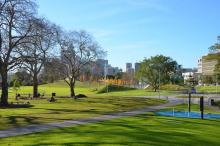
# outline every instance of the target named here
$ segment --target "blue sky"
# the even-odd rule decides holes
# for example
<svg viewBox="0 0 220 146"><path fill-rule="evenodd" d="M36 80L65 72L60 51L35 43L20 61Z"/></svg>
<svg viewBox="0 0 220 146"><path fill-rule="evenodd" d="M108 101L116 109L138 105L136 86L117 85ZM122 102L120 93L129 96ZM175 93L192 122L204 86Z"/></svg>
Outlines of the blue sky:
<svg viewBox="0 0 220 146"><path fill-rule="evenodd" d="M199 57L208 53L208 47L216 42L217 35L220 35L220 21L219 17L220 11L220 0L37 0L39 8L39 15L46 17L51 21L59 25L68 30L85 30L91 33L105 50L108 52L107 58L112 66L118 66L124 69L126 62L133 62L140 61L147 57L153 56L159 54L169 56L185 67L197 67L197 60Z"/></svg>

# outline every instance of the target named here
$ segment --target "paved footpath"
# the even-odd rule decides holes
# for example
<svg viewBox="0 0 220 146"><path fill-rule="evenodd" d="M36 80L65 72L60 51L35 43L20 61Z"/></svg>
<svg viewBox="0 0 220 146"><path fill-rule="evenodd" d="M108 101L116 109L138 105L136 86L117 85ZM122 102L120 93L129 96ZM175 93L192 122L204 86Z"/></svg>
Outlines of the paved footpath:
<svg viewBox="0 0 220 146"><path fill-rule="evenodd" d="M151 112L159 110L167 107L176 105L182 103L182 101L175 99L169 99L169 103L161 105L155 106L151 106L143 109L125 112L122 112L108 115L104 115L96 117L88 118L89 119L75 120L69 120L62 122L52 123L44 124L40 124L30 125L22 127L13 128L5 130L0 130L0 138L4 138L9 137L22 135L45 131L57 128L67 127L77 125L81 125L90 123L103 121L113 119L129 116L133 116L146 113L147 112Z"/></svg>

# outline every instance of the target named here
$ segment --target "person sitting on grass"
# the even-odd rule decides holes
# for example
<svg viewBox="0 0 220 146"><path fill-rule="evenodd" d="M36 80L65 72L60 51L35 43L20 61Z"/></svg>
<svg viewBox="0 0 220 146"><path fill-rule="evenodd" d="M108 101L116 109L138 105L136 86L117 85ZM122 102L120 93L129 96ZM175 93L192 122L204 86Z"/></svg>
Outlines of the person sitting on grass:
<svg viewBox="0 0 220 146"><path fill-rule="evenodd" d="M57 100L52 96L50 100L48 101L51 102L55 102Z"/></svg>

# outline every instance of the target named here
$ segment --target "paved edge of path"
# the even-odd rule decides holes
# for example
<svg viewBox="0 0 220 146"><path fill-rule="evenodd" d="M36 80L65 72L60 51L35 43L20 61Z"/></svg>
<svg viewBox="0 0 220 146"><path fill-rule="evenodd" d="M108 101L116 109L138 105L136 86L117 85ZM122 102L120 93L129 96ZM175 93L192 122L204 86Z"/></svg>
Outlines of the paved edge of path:
<svg viewBox="0 0 220 146"><path fill-rule="evenodd" d="M147 112L153 112L170 106L174 106L181 103L180 101L176 100L169 100L169 103L164 104L155 106L151 106L138 110L129 111L125 112L122 112L111 114L102 115L97 117L93 117L85 119L79 120L69 120L61 122L52 123L44 124L38 124L30 125L22 127L12 128L5 130L0 130L0 138L4 138L22 135L35 133L37 132L41 132L57 128L62 128L71 126L82 125L86 124L91 123L109 120L129 116L133 116L143 114Z"/></svg>

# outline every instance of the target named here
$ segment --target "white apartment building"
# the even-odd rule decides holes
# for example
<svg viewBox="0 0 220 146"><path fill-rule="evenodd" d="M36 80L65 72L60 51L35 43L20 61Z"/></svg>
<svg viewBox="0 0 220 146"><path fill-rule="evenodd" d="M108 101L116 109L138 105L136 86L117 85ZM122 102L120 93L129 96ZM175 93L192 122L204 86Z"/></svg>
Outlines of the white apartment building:
<svg viewBox="0 0 220 146"><path fill-rule="evenodd" d="M198 60L198 73L202 74L203 75L213 75L214 73L214 71L215 67L218 62L216 59L208 60L204 58L207 56L203 56L202 58Z"/></svg>

